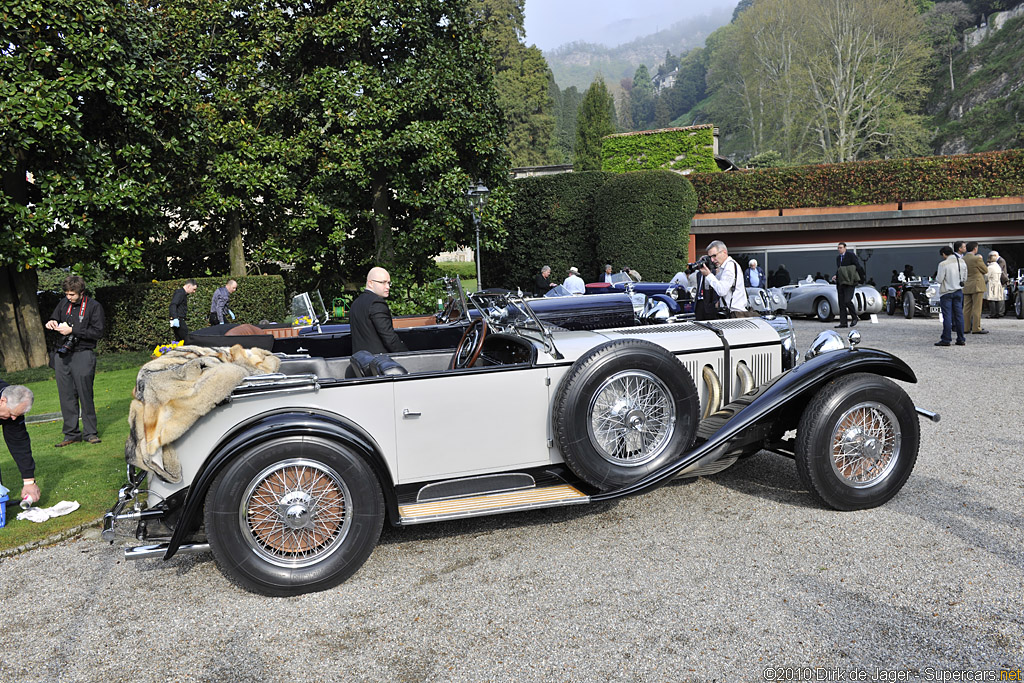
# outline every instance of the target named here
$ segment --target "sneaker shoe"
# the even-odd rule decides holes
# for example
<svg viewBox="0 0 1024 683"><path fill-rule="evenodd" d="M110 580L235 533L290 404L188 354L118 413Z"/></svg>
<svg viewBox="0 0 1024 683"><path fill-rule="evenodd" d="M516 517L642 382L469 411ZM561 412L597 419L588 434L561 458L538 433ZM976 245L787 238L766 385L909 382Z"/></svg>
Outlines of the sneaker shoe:
<svg viewBox="0 0 1024 683"><path fill-rule="evenodd" d="M947 347L951 346L950 342L939 341L934 344L936 346Z"/></svg>
<svg viewBox="0 0 1024 683"><path fill-rule="evenodd" d="M67 446L76 443L80 443L82 439L64 439L63 441L54 445L54 447L58 447L58 448Z"/></svg>
<svg viewBox="0 0 1024 683"><path fill-rule="evenodd" d="M955 345L960 346L965 346L966 344L965 340L955 341Z"/></svg>
<svg viewBox="0 0 1024 683"><path fill-rule="evenodd" d="M97 444L101 443L101 439L95 435L85 436L85 441L91 444Z"/></svg>

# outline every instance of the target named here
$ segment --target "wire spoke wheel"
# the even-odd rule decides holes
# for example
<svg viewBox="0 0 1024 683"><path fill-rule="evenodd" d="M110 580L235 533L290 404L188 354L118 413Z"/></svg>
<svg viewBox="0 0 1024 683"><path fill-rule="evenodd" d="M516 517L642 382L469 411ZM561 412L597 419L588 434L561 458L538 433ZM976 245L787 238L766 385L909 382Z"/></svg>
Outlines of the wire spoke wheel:
<svg viewBox="0 0 1024 683"><path fill-rule="evenodd" d="M595 392L589 408L591 440L604 458L617 464L629 466L642 465L659 456L671 439L675 429L676 415L675 405L668 388L657 376L645 371L624 371L609 377Z"/></svg>
<svg viewBox="0 0 1024 683"><path fill-rule="evenodd" d="M239 509L239 521L243 537L251 549L265 561L284 567L304 567L320 562L341 546L351 526L353 515L350 492L344 481L334 470L322 463L300 459L290 459L272 464L253 478L243 494Z"/></svg>
<svg viewBox="0 0 1024 683"><path fill-rule="evenodd" d="M850 408L839 420L832 434L831 443L831 461L834 472L851 486L857 488L871 487L887 477L899 458L901 438L899 423L892 411L884 405L874 402L864 402Z"/></svg>

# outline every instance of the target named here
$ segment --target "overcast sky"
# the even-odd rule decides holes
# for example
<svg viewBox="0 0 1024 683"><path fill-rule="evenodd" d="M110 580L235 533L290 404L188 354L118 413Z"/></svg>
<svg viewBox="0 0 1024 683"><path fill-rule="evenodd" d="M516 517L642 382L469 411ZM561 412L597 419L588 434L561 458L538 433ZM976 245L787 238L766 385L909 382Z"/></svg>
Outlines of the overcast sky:
<svg viewBox="0 0 1024 683"><path fill-rule="evenodd" d="M670 26L679 21L692 17L708 14L711 9L734 8L739 0L526 0L525 11L526 44L535 44L543 50L551 50L563 44L579 40L606 44L611 47Z"/></svg>

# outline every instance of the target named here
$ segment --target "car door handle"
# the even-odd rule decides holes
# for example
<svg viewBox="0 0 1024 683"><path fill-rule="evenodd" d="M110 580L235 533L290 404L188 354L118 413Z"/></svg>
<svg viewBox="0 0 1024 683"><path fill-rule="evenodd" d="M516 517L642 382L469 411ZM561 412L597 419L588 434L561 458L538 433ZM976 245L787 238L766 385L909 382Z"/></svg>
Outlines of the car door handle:
<svg viewBox="0 0 1024 683"><path fill-rule="evenodd" d="M421 412L415 411L411 411L407 408L403 410L403 418L409 419L410 418L417 418L421 416Z"/></svg>

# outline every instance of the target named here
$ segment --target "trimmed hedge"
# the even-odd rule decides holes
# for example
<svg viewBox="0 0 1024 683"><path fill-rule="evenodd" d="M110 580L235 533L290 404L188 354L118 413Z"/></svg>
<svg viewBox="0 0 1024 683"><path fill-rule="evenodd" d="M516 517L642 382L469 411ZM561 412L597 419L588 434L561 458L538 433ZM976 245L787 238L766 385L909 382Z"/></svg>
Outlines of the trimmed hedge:
<svg viewBox="0 0 1024 683"><path fill-rule="evenodd" d="M689 226L696 204L696 196L686 177L669 171L641 171L627 174L588 172L532 177L513 181L514 211L507 224L509 236L504 251L489 258L485 252L482 259L482 276L486 286L532 291L534 277L545 263L552 267L552 281L561 282L567 275L569 266L577 266L585 282L592 282L608 261L616 267L629 266L639 271L647 281L673 276L685 258L689 237Z"/></svg>
<svg viewBox="0 0 1024 683"><path fill-rule="evenodd" d="M505 248L500 254L483 253L481 260L482 278L485 286L532 291L534 277L546 263L552 267L552 281L561 282L568 274L569 266L577 266L586 282L596 275L598 262L594 255L595 222L592 216L594 201L608 179L615 175L593 171L523 178L513 182L513 211L506 224L508 235Z"/></svg>
<svg viewBox="0 0 1024 683"><path fill-rule="evenodd" d="M1015 196L1024 194L1024 149L960 155L752 170L724 173L696 173L689 176L698 196L698 212L705 213L792 208L879 204L897 202Z"/></svg>
<svg viewBox="0 0 1024 683"><path fill-rule="evenodd" d="M690 222L697 206L697 196L692 186L684 176L668 171L643 171L613 176L603 187L595 205L595 223L597 231L596 254L600 262L612 263L615 267L628 266L637 270L646 281L666 281L685 267L688 247Z"/></svg>
<svg viewBox="0 0 1024 683"><path fill-rule="evenodd" d="M641 170L666 170L714 173L719 171L714 158L714 126L707 124L700 126L616 134L604 137L602 141L602 171L622 173Z"/></svg>
<svg viewBox="0 0 1024 683"><path fill-rule="evenodd" d="M169 305L174 291L184 283L186 279L102 287L94 293L87 289L87 295L94 296L103 305L106 321L106 332L98 347L99 352L150 351L158 345L174 341L168 318ZM238 282L238 289L231 295L230 307L237 317L234 322L255 324L261 321L284 322L287 314L284 279L280 276L245 276L232 278ZM228 277L195 278L198 290L188 297L188 327L193 330L208 326L208 318L212 296L215 290L227 281ZM61 297L59 292L44 292L39 295L40 314L47 321ZM48 344L53 348L58 338L56 333L47 331Z"/></svg>

